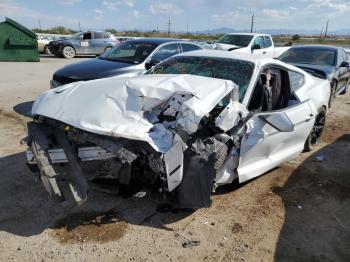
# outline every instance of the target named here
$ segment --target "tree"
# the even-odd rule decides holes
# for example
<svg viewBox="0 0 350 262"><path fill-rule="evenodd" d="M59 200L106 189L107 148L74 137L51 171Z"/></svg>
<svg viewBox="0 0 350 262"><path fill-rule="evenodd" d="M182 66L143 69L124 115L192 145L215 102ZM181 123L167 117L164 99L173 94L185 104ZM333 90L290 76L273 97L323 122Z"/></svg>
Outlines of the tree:
<svg viewBox="0 0 350 262"><path fill-rule="evenodd" d="M295 41L296 41L300 40L300 36L297 34L296 34L292 36L292 40Z"/></svg>

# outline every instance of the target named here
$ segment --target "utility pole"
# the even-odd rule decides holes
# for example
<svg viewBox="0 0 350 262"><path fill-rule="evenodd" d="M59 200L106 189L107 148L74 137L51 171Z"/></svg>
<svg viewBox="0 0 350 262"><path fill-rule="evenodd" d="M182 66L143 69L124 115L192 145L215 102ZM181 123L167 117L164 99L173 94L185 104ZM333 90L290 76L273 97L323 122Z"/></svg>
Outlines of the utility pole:
<svg viewBox="0 0 350 262"><path fill-rule="evenodd" d="M169 18L168 25L168 39L170 36L171 22Z"/></svg>
<svg viewBox="0 0 350 262"><path fill-rule="evenodd" d="M40 18L38 22L39 22L39 29L42 30Z"/></svg>
<svg viewBox="0 0 350 262"><path fill-rule="evenodd" d="M323 32L323 24L322 26L320 36L320 40L322 38Z"/></svg>
<svg viewBox="0 0 350 262"><path fill-rule="evenodd" d="M81 25L79 20L78 25L79 27L79 31L83 31L81 29Z"/></svg>
<svg viewBox="0 0 350 262"><path fill-rule="evenodd" d="M253 33L254 23L254 11L251 19L251 33Z"/></svg>
<svg viewBox="0 0 350 262"><path fill-rule="evenodd" d="M327 34L328 30L329 20L327 20L326 28L325 31L324 38L327 38Z"/></svg>
<svg viewBox="0 0 350 262"><path fill-rule="evenodd" d="M187 32L187 36L189 34L188 25L187 23L186 27L187 31L186 29Z"/></svg>

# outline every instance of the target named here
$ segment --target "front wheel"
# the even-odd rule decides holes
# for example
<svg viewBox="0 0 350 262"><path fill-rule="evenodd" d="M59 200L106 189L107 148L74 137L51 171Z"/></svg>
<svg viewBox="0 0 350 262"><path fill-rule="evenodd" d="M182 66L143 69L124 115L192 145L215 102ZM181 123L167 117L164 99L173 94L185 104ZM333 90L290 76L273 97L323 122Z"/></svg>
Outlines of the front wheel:
<svg viewBox="0 0 350 262"><path fill-rule="evenodd" d="M74 57L76 53L75 52L74 48L70 46L65 46L62 51L62 54L64 57L69 59Z"/></svg>
<svg viewBox="0 0 350 262"><path fill-rule="evenodd" d="M44 48L44 54L51 54L51 53L49 49L48 45L47 44Z"/></svg>
<svg viewBox="0 0 350 262"><path fill-rule="evenodd" d="M319 111L316 117L314 125L305 143L304 150L305 152L309 152L312 151L319 142L324 130L326 122L326 109L322 107Z"/></svg>

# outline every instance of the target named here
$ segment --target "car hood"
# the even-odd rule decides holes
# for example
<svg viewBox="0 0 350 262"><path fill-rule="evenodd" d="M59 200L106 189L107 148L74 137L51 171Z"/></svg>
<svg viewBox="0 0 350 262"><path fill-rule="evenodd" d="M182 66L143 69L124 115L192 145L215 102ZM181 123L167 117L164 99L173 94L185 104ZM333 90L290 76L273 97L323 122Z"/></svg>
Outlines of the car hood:
<svg viewBox="0 0 350 262"><path fill-rule="evenodd" d="M218 43L214 43L213 45L214 49L221 50L233 50L243 48L235 45L228 44Z"/></svg>
<svg viewBox="0 0 350 262"><path fill-rule="evenodd" d="M333 66L321 65L303 64L295 63L289 63L315 76L320 78L327 79L329 75L333 74L334 68Z"/></svg>
<svg viewBox="0 0 350 262"><path fill-rule="evenodd" d="M232 81L189 75L146 75L132 78L108 78L83 82L77 82L46 91L37 98L32 108L33 116L39 115L57 120L83 130L99 134L149 142L151 146L159 152L166 152L173 145L174 133L170 131L177 127L189 133L196 132L201 119L207 114L231 91L238 88ZM160 124L160 115L171 117L172 121L166 121Z"/></svg>
<svg viewBox="0 0 350 262"><path fill-rule="evenodd" d="M127 73L134 69L134 64L125 63L103 60L99 58L90 59L76 63L65 66L54 73L57 75L78 80L89 80L115 76Z"/></svg>

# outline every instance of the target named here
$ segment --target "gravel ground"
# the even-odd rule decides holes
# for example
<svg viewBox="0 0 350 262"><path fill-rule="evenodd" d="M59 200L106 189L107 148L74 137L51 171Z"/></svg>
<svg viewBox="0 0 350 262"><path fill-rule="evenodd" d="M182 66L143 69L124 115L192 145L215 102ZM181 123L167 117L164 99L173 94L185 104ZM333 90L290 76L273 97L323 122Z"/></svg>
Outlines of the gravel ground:
<svg viewBox="0 0 350 262"><path fill-rule="evenodd" d="M0 63L0 261L7 261L167 261L350 261L350 94L338 97L328 115L327 129L322 142L314 152L305 154L244 185L233 185L221 188L212 198L213 202L211 208L198 210L194 212L172 212L158 208L160 201L156 196L139 199L119 197L92 191L88 203L74 209L64 217L60 216L54 202L50 200L40 183L36 182L35 177L27 168L25 162L25 146L19 144L21 138L25 137L25 122L29 119L24 116L29 111L31 103L39 93L47 89L53 72L65 64L78 61L86 58L68 60L43 56L40 63ZM199 245L186 248L182 245L190 240L200 241ZM322 162L315 161L320 154L325 158Z"/></svg>

